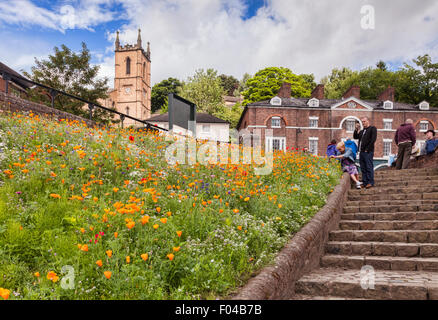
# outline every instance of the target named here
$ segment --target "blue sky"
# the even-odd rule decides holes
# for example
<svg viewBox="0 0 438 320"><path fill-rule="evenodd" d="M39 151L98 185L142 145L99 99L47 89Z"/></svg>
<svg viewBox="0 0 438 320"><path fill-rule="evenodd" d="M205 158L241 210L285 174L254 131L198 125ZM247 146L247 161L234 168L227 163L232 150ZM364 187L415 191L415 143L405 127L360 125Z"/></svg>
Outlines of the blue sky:
<svg viewBox="0 0 438 320"><path fill-rule="evenodd" d="M63 44L74 50L79 50L83 40L92 52L93 63L101 65L101 75L113 79L114 65L113 45L115 30L121 30L121 43L135 43L138 27L142 29L143 43L151 41L152 59L152 79L154 83L171 76L184 80L200 68L214 68L220 73L231 74L240 79L245 72L252 74L266 66L285 66L297 73L314 73L317 80L329 73L332 68L345 66L355 69L373 65L379 60L385 60L392 68L396 68L421 54L428 53L438 61L438 1L432 0L379 1L375 0L205 0L27 0L0 0L0 60L17 70L29 71L35 57L44 58L53 51L53 47ZM374 8L375 29L367 30L361 26L361 10L364 5L370 5Z"/></svg>

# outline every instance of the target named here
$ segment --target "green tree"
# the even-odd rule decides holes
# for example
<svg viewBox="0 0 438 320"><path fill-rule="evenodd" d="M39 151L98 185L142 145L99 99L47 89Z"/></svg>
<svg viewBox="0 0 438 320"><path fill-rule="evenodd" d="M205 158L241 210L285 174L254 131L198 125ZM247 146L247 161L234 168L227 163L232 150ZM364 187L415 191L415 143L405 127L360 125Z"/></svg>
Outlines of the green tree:
<svg viewBox="0 0 438 320"><path fill-rule="evenodd" d="M91 56L85 43L82 43L82 50L78 53L74 52L66 46L62 44L61 49L54 47L54 54L49 56L47 60L39 60L35 58L35 65L31 69L31 74L24 72L25 76L34 81L79 97L93 103L99 104L99 99L106 99L108 90L108 78L98 78L99 66L90 64ZM58 95L55 100L54 108L67 112L84 117L88 117L88 108L84 107L84 103L80 101L62 95ZM48 98L50 93L46 90L38 87L29 91L29 96L31 100L51 106L51 102ZM113 118L113 114L95 107L93 111L93 120L100 122L107 123Z"/></svg>
<svg viewBox="0 0 438 320"><path fill-rule="evenodd" d="M239 82L239 86L237 90L238 92L235 93L235 96L237 93L237 96L241 94L244 91L248 89L247 81L252 77L249 73L245 73L242 78Z"/></svg>
<svg viewBox="0 0 438 320"><path fill-rule="evenodd" d="M245 105L251 103L270 99L276 95L284 82L287 82L291 84L291 94L295 97L309 97L311 92L308 84L304 78L293 73L290 69L282 67L269 67L259 71L251 78L246 81L247 89L242 92L244 99L243 104Z"/></svg>
<svg viewBox="0 0 438 320"><path fill-rule="evenodd" d="M151 92L151 108L153 113L161 109L167 104L167 98L169 93L174 93L178 94L182 87L182 82L177 79L171 77L158 83L153 86Z"/></svg>
<svg viewBox="0 0 438 320"><path fill-rule="evenodd" d="M400 98L407 102L413 103L417 104L425 100L429 102L433 106L438 107L438 63L434 63L429 55L427 53L426 55L420 56L413 60L416 68L405 63L403 67L397 72L397 90L403 89L400 92Z"/></svg>
<svg viewBox="0 0 438 320"><path fill-rule="evenodd" d="M197 112L205 112L211 114L217 114L221 109L224 104L223 97L225 95L225 91L222 86L221 81L217 74L217 70L209 69L205 71L203 69L195 70L195 74L191 77L183 84L181 92L182 97L196 104L197 108Z"/></svg>
<svg viewBox="0 0 438 320"><path fill-rule="evenodd" d="M337 99L341 97L344 92L348 89L348 83L351 82L351 79L357 79L357 73L348 68L344 67L340 69L334 68L331 72L331 74L321 79L321 83L324 84L325 92L325 97L329 99Z"/></svg>
<svg viewBox="0 0 438 320"><path fill-rule="evenodd" d="M239 79L238 81L235 77L223 74L219 76L221 83L222 86L227 96L234 96L235 90L237 90L239 87Z"/></svg>

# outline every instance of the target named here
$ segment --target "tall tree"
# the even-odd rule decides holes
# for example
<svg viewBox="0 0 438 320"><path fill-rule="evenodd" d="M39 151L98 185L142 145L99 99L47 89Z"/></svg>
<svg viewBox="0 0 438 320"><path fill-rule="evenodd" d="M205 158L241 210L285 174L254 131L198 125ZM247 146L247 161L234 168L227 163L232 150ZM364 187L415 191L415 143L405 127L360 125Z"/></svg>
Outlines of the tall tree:
<svg viewBox="0 0 438 320"><path fill-rule="evenodd" d="M195 70L195 74L189 78L183 85L181 92L181 96L193 102L197 105L197 111L201 112L205 112L210 114L214 114L218 112L224 104L223 97L225 95L225 91L222 86L221 81L217 74L217 70L209 69L205 71L203 69Z"/></svg>
<svg viewBox="0 0 438 320"><path fill-rule="evenodd" d="M32 80L79 97L88 101L98 104L98 100L107 98L108 86L108 78L98 78L99 66L90 64L91 56L85 43L82 43L82 50L78 53L74 52L66 46L62 44L61 49L54 47L54 54L49 56L47 60L39 60L35 58L35 65L31 69L31 74L25 72L24 74ZM55 108L80 116L87 117L88 111L83 102L60 95L55 98ZM28 91L31 100L50 105L50 101L48 98L49 92L39 88ZM95 107L93 111L93 120L107 123L113 118L113 114Z"/></svg>
<svg viewBox="0 0 438 320"><path fill-rule="evenodd" d="M244 97L243 105L251 103L270 99L276 95L284 82L287 82L291 84L291 94L295 97L306 97L310 96L311 91L308 84L304 78L309 80L309 76L302 77L293 73L290 69L282 67L268 67L257 72L252 78L248 79L246 83L248 88L242 93Z"/></svg>
<svg viewBox="0 0 438 320"><path fill-rule="evenodd" d="M239 86L239 81L234 77L230 75L227 75L223 74L219 76L221 83L222 87L223 87L226 94L226 95L230 96L234 96L235 90L237 90Z"/></svg>
<svg viewBox="0 0 438 320"><path fill-rule="evenodd" d="M169 93L174 93L178 94L182 87L182 82L175 78L171 77L158 83L153 86L151 92L151 108L153 113L163 108L167 103L167 98Z"/></svg>

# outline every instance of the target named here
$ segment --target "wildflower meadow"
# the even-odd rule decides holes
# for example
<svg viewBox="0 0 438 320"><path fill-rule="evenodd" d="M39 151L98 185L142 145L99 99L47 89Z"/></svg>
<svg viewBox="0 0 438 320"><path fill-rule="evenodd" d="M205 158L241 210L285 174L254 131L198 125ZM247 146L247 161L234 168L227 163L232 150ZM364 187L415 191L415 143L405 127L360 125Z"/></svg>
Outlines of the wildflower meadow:
<svg viewBox="0 0 438 320"><path fill-rule="evenodd" d="M285 243L325 204L328 195L339 181L342 173L338 163L295 150L274 153L273 172L268 175L255 176L252 164L167 164L164 154L169 143L164 134L131 129L89 127L76 121L52 120L32 114L14 114L0 116L0 299L214 299L229 296L247 281L252 274L272 262Z"/></svg>

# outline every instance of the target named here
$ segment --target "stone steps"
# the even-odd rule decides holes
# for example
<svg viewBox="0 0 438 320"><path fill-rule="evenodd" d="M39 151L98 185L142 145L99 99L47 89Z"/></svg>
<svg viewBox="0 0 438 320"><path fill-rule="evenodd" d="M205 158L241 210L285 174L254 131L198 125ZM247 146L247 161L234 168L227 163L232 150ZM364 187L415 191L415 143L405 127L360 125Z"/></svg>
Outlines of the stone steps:
<svg viewBox="0 0 438 320"><path fill-rule="evenodd" d="M416 206L428 204L438 204L438 198L434 199L426 199L408 200L404 199L400 200L359 200L351 201L347 202L345 208L356 207L379 206L399 206L414 205Z"/></svg>
<svg viewBox="0 0 438 320"><path fill-rule="evenodd" d="M391 181L385 180L379 181L375 179L375 186L378 187L389 187L398 186L396 187L405 186L421 186L426 184L432 186L438 186L438 179L428 180L411 180L408 178L403 180L395 181Z"/></svg>
<svg viewBox="0 0 438 320"><path fill-rule="evenodd" d="M362 197L368 195L394 194L435 194L435 197L438 192L438 186L432 186L428 184L424 184L423 186L417 186L413 187L409 186L393 186L395 185L384 187L380 186L376 186L372 188L368 189L363 188L361 189L353 189L349 190L349 195L354 196L358 195Z"/></svg>
<svg viewBox="0 0 438 320"><path fill-rule="evenodd" d="M348 200L347 204L353 201L383 201L388 200L386 201L397 200L429 200L438 199L438 192L432 193L421 193L415 192L417 193L395 193L391 194L385 193L369 195L361 194L360 193L356 194L351 194L348 196Z"/></svg>
<svg viewBox="0 0 438 320"><path fill-rule="evenodd" d="M418 175L406 176L408 175L402 176L391 176L385 177L387 176L378 177L374 177L374 179L376 183L381 182L395 182L393 183L412 181L427 181L438 180L438 176L437 174L429 175L425 174L427 175Z"/></svg>
<svg viewBox="0 0 438 320"><path fill-rule="evenodd" d="M362 242L366 241L375 242L393 242L416 243L438 243L438 230L336 230L329 233L329 241L358 241Z"/></svg>
<svg viewBox="0 0 438 320"><path fill-rule="evenodd" d="M338 230L331 231L325 249L325 254L320 261L320 268L304 276L296 283L295 290L296 295L291 299L308 300L392 299L426 300L427 299L438 300L438 169L388 170L375 173L376 187L368 189L351 189L348 193L348 199L341 214ZM362 288L361 283L362 276L372 275L366 271L371 270L375 277L375 289Z"/></svg>
<svg viewBox="0 0 438 320"><path fill-rule="evenodd" d="M330 241L325 245L326 253L330 255L338 254L343 255L348 255L385 256L412 257L422 257L427 258L434 257L438 258L438 243L413 243L391 242L360 242L338 241Z"/></svg>
<svg viewBox="0 0 438 320"><path fill-rule="evenodd" d="M408 221L410 220L387 220L383 221L367 220L341 220L339 224L340 230L438 230L438 220Z"/></svg>
<svg viewBox="0 0 438 320"><path fill-rule="evenodd" d="M374 283L366 280L372 279L373 273L365 273L355 269L347 270L328 268L320 268L304 276L296 283L295 290L298 295L305 296L322 297L320 296L356 298L373 299L398 300L438 300L438 273L423 271L421 273L417 271L399 271L393 270L389 271L379 270L374 270ZM362 286L361 279L363 280Z"/></svg>
<svg viewBox="0 0 438 320"><path fill-rule="evenodd" d="M348 255L324 255L321 260L321 267L326 268L360 269L364 266L371 266L376 269L380 270L427 271L438 271L438 257L410 257L388 256L366 256L360 255L356 256Z"/></svg>
<svg viewBox="0 0 438 320"><path fill-rule="evenodd" d="M343 213L362 213L379 212L383 213L398 212L404 212L408 211L410 212L429 211L438 212L438 202L435 200L428 201L424 200L423 201L424 204L418 205L407 204L405 205L398 205L366 206L345 206L343 209Z"/></svg>
<svg viewBox="0 0 438 320"><path fill-rule="evenodd" d="M433 220L438 219L438 212L432 212L423 211L419 212L402 212L378 213L374 212L366 213L349 213L341 214L341 220L371 220L380 221L393 220L391 221L402 220L414 221Z"/></svg>

